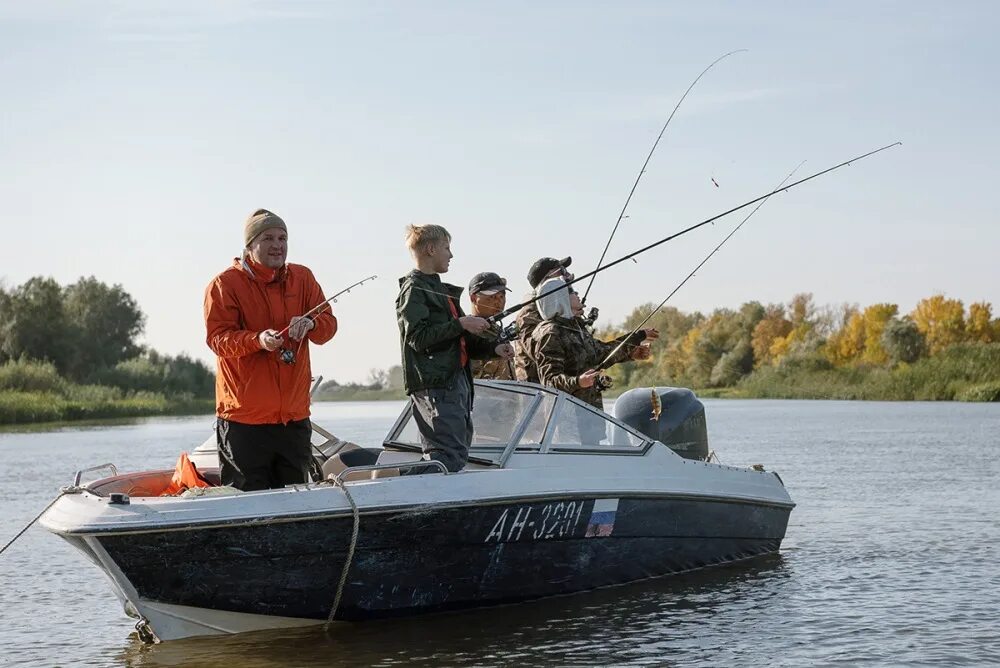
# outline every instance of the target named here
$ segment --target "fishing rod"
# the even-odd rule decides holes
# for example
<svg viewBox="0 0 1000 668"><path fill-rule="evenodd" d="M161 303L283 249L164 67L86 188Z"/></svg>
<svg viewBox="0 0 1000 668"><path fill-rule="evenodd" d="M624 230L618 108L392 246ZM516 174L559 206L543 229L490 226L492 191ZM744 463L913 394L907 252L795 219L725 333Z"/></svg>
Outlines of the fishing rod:
<svg viewBox="0 0 1000 668"><path fill-rule="evenodd" d="M624 337L621 341L594 369L599 371L608 368L608 363L629 340L661 309L674 294L693 277L698 270L708 262L722 247L766 202L768 197L758 203L736 227L688 274L667 296L659 305L655 308L634 328ZM806 161L802 161L779 183L778 190L786 183Z"/></svg>
<svg viewBox="0 0 1000 668"><path fill-rule="evenodd" d="M801 184L881 152L902 144L902 142L895 142L855 157L767 193L700 222L639 249L607 264L599 267L587 273L568 281L562 286L549 290L521 303L512 306L486 319L492 324L495 323L546 296L586 278L606 270L651 249L668 242L703 226L714 222L723 217L752 205L780 192L785 192Z"/></svg>
<svg viewBox="0 0 1000 668"><path fill-rule="evenodd" d="M597 264L599 268L604 260L613 238L624 217L625 213L650 160L671 121L688 94L703 76L720 61L734 54L748 51L744 49L738 49L722 55L705 68L694 80L682 95L673 109L652 146L634 182ZM585 304L594 280L593 275L580 301Z"/></svg>
<svg viewBox="0 0 1000 668"><path fill-rule="evenodd" d="M310 309L302 316L314 321L317 316L321 314L322 309L329 305L331 302L335 303L338 297L367 282L375 279L378 275L371 275L357 282L338 292ZM286 364L290 365L295 363L297 355L297 351L301 346L304 338L299 340L298 345L295 350L282 346L278 348L278 355L280 360ZM291 322L290 324L280 331L276 336L282 339L291 327Z"/></svg>
<svg viewBox="0 0 1000 668"><path fill-rule="evenodd" d="M336 302L338 297L367 282L376 278L378 275L371 275L349 286L307 311L302 317L307 317L314 320L319 315L321 309L332 302ZM283 337L291 327L291 323L277 334L278 337Z"/></svg>

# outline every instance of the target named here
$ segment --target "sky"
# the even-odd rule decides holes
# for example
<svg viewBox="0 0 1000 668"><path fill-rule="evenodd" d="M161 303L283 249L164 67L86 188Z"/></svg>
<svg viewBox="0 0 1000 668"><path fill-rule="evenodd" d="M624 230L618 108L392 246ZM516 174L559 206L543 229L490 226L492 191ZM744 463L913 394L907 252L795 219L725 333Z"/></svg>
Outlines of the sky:
<svg viewBox="0 0 1000 668"><path fill-rule="evenodd" d="M8 288L40 274L69 284L84 275L123 285L148 316L143 343L167 354L186 353L211 363L202 316L204 286L241 251L243 221L258 206L277 212L289 227L289 261L310 266L328 295L372 273L379 278L338 299L339 334L313 353L313 372L343 382L365 380L370 370L400 363L394 304L399 279L413 267L402 238L406 224L438 223L452 231L454 259L445 280L463 286L478 271L495 271L508 278L516 300L528 292L527 269L537 257L571 255L578 275L595 266L644 159L679 97L706 66L727 51L747 49L720 62L693 89L669 126L641 180L607 257L612 259L769 191L804 159L797 178L898 140L904 144L774 197L667 303L685 311L735 307L746 301L787 302L796 293L811 292L817 305L897 303L905 313L930 294L1000 305L1000 223L993 197L999 174L1000 5L991 2L685 3L649 2L393 2L219 1L73 2L0 0L0 222L7 244L0 276ZM599 275L588 300L606 324L621 322L637 304L661 301L742 218L729 216Z"/></svg>

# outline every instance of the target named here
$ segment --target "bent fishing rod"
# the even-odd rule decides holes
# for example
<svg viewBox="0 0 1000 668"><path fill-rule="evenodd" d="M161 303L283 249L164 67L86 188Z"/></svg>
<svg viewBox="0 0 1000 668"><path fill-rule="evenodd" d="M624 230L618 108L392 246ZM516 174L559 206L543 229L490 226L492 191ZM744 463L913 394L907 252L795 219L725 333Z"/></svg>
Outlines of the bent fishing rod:
<svg viewBox="0 0 1000 668"><path fill-rule="evenodd" d="M584 279L611 268L638 255L711 223L723 217L762 201L780 192L785 192L801 184L894 147L902 145L902 142L895 142L855 157L801 179L790 184L785 185L682 230L652 243L609 263L564 283L564 285L546 291L530 299L510 307L486 319L492 324L495 323L546 296Z"/></svg>
<svg viewBox="0 0 1000 668"><path fill-rule="evenodd" d="M651 158L671 121L688 94L703 76L720 61L734 54L748 51L745 49L738 49L722 55L706 67L694 80L682 95L673 109L652 146L633 184L596 266L600 267L604 260L613 238L625 215L627 209L641 179L646 170ZM581 303L585 304L594 280L593 275L582 297Z"/></svg>
<svg viewBox="0 0 1000 668"><path fill-rule="evenodd" d="M629 340L656 314L660 311L670 298L680 290L710 258L714 256L731 237L766 203L769 198L765 198L758 203L737 226L726 235L723 239L667 296L662 302L657 306L635 327L624 337L621 341L595 368L598 372L612 366L608 363ZM779 184L779 190L795 173L806 161L801 161Z"/></svg>
<svg viewBox="0 0 1000 668"><path fill-rule="evenodd" d="M354 288L360 286L369 281L377 278L377 275L371 275L357 282L338 292L329 298L318 304L302 315L302 317L307 317L314 320L321 312L321 310L332 302L335 303L338 297L349 292ZM279 337L283 337L288 331L292 324L290 324L276 334Z"/></svg>

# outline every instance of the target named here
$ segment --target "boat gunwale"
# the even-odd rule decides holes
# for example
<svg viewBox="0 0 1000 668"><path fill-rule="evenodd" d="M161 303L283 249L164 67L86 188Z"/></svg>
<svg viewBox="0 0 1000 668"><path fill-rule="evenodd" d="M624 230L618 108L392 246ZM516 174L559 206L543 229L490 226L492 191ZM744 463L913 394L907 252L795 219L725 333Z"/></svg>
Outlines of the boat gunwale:
<svg viewBox="0 0 1000 668"><path fill-rule="evenodd" d="M791 512L797 505L793 502L784 502L773 499L676 492L564 492L525 494L514 497L500 497L454 502L397 505L365 509L359 508L359 516L374 516L405 512L432 511L456 509L478 506L507 506L526 503L570 501L579 500L581 496L588 499L626 498L630 499L694 501L767 507ZM159 533L245 526L280 524L304 521L351 518L353 514L349 508L334 511L322 510L266 516L232 518L228 520L187 521L183 523L164 523L156 526L146 525L130 529L123 529L117 526L98 527L88 526L72 529L56 529L43 520L42 522L47 529L60 536L102 536Z"/></svg>

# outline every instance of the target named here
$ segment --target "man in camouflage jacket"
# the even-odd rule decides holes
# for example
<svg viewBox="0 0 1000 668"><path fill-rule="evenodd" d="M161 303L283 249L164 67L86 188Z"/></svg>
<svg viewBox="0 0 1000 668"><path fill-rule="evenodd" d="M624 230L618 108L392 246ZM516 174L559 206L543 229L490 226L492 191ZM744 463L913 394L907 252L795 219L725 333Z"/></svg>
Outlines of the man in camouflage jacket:
<svg viewBox="0 0 1000 668"><path fill-rule="evenodd" d="M488 318L503 311L506 305L507 280L492 272L481 272L473 277L469 284L468 291L471 304L471 315L483 318ZM487 380L515 380L513 361L499 356L487 359L470 359L473 378ZM497 344L504 343L501 339L502 332L497 324L483 332L480 336Z"/></svg>
<svg viewBox="0 0 1000 668"><path fill-rule="evenodd" d="M593 337L580 317L583 307L575 291L567 294L565 290L555 290L565 283L557 277L542 284L538 289L539 293L555 292L539 300L539 312L543 319L532 332L533 350L541 384L566 392L592 405L599 410L603 410L601 391L596 385L597 367L615 351L605 364L607 366L631 360L647 359L650 355L648 346L639 345L645 340L658 338L658 331L654 329L641 330L606 343Z"/></svg>
<svg viewBox="0 0 1000 668"><path fill-rule="evenodd" d="M542 320L536 303L531 303L521 309L516 317L518 341L514 358L515 376L518 381L540 383L535 357L535 342L532 336L533 331ZM567 270L573 259L568 256L560 260L550 257L543 257L536 261L529 270L527 278L532 290L523 301L527 301L536 296L535 289L546 279L559 276L568 281L574 277Z"/></svg>

